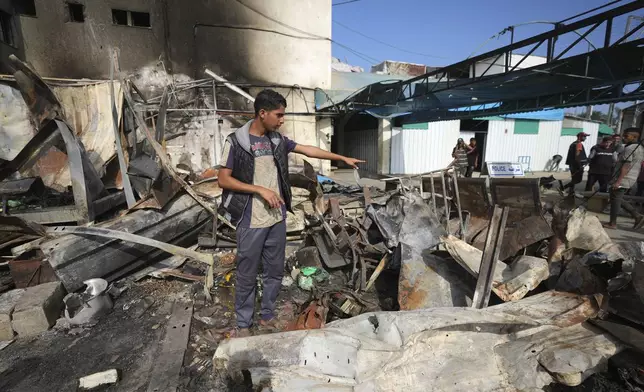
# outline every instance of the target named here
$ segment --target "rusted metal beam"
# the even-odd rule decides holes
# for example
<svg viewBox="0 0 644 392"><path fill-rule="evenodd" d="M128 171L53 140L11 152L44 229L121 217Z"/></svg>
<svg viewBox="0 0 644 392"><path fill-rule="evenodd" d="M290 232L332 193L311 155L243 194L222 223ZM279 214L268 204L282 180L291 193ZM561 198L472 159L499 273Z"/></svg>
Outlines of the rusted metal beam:
<svg viewBox="0 0 644 392"><path fill-rule="evenodd" d="M170 97L168 93L168 89L166 87L162 96L159 108L155 130L155 139L160 143L164 143L165 134L165 130L166 118ZM151 155L152 160L156 158L156 153L154 150Z"/></svg>
<svg viewBox="0 0 644 392"><path fill-rule="evenodd" d="M119 127L119 118L116 103L114 84L114 75L115 69L118 73L119 64L116 51L113 51L110 56L110 91L113 125L115 137L115 144L119 166L122 178L122 182L128 208L132 208L136 204L136 200L133 191L127 170L127 164L125 160ZM121 90L125 92L126 85L122 83L121 86Z"/></svg>
<svg viewBox="0 0 644 392"><path fill-rule="evenodd" d="M494 272L501 248L505 228L509 211L509 207L503 207L495 206L491 222L488 231L475 291L472 302L472 307L479 309L487 307L491 293L494 276Z"/></svg>
<svg viewBox="0 0 644 392"><path fill-rule="evenodd" d="M365 291L368 291L375 283L375 282L383 270L387 263L390 257L389 253L385 255L381 260L373 273L370 278L366 286Z"/></svg>
<svg viewBox="0 0 644 392"><path fill-rule="evenodd" d="M156 141L141 114L134 109L134 102L129 91L127 89L123 89L124 96L128 104L131 108L136 122L143 131L148 141L156 153L164 169L172 178L174 180L181 185L183 189L214 217L218 216L216 212L210 205L210 204L197 194L174 170L162 146ZM124 85L124 80L122 82Z"/></svg>
<svg viewBox="0 0 644 392"><path fill-rule="evenodd" d="M153 247L175 255L183 256L206 264L209 266L214 266L214 256L211 254L204 253L170 244L127 232L108 229L95 227L67 226L58 226L54 227L47 227L46 231L48 235L58 236L70 234L87 235L116 239Z"/></svg>
<svg viewBox="0 0 644 392"><path fill-rule="evenodd" d="M73 134L64 122L59 120L54 120L62 136L65 143L67 155L73 194L76 207L81 217L77 220L79 224L84 224L94 219L94 208L89 189L85 176L83 168L84 168L81 149Z"/></svg>
<svg viewBox="0 0 644 392"><path fill-rule="evenodd" d="M452 170L452 177L454 186L454 190L458 212L461 231L461 238L464 238L465 234L465 226L462 212L462 208L460 198L458 183L458 179L456 170ZM421 182L422 185L422 179Z"/></svg>

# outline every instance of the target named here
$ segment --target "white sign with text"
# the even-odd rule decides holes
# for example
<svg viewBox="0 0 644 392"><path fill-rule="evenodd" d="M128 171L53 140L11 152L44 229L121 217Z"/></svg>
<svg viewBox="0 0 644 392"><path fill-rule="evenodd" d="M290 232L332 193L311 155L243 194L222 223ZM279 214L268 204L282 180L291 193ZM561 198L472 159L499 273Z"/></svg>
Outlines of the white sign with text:
<svg viewBox="0 0 644 392"><path fill-rule="evenodd" d="M487 162L488 173L490 177L524 177L524 171L522 166L520 163L504 162Z"/></svg>

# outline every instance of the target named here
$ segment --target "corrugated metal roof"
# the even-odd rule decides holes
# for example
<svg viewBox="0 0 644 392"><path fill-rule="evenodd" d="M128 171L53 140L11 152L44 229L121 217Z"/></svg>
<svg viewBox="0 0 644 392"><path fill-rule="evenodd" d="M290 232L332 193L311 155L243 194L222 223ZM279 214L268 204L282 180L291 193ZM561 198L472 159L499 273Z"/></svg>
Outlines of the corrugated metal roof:
<svg viewBox="0 0 644 392"><path fill-rule="evenodd" d="M519 113L501 116L482 117L474 118L477 120L497 120L506 118L511 119L541 120L554 121L560 121L564 119L564 109L555 109L553 110L548 110L538 111Z"/></svg>
<svg viewBox="0 0 644 392"><path fill-rule="evenodd" d="M389 81L396 82L404 79L403 77L363 72L347 72L331 71L331 88L323 92L319 90L315 92L315 101L317 110L333 106L333 103L329 100L329 96L334 103L338 103L346 99L357 91L365 87L374 83L385 82Z"/></svg>

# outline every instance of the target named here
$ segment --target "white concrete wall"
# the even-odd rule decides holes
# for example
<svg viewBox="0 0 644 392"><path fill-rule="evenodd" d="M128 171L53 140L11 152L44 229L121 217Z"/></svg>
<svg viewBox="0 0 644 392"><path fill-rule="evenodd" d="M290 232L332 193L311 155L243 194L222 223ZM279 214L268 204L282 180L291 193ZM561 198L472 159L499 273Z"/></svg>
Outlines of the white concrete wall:
<svg viewBox="0 0 644 392"><path fill-rule="evenodd" d="M391 148L391 174L417 174L440 169L446 167L453 159L451 154L457 140L460 136L460 120L432 122L428 124L428 129L411 129L393 128Z"/></svg>
<svg viewBox="0 0 644 392"><path fill-rule="evenodd" d="M518 162L520 156L529 156L531 159L530 170L537 171L544 170L546 162L558 152L562 121L539 121L539 134L535 135L514 134L514 119L507 119L505 120L493 120L489 121L485 158L487 162L499 161L512 162Z"/></svg>
<svg viewBox="0 0 644 392"><path fill-rule="evenodd" d="M523 56L518 54L512 54L510 65L512 67L518 64L520 65L516 69L524 69L543 64L546 62L546 58L539 56L530 56L519 64ZM505 71L505 57L501 56L484 75L486 76L501 73ZM496 56L479 62L475 64L476 76L481 76L495 59ZM470 77L473 77L473 68L470 71Z"/></svg>

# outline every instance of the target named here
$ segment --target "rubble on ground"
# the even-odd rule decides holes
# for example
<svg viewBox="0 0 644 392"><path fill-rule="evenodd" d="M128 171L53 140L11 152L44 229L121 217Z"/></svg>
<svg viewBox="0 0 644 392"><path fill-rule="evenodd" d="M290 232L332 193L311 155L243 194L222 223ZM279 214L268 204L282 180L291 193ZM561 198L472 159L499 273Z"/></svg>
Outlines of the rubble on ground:
<svg viewBox="0 0 644 392"><path fill-rule="evenodd" d="M217 171L202 150L196 158L174 147L203 143L221 147L224 134L215 115L208 124L216 128L214 142L187 125L179 110L195 100L207 107L216 106L216 96L206 96L198 83L161 78L149 86L157 96L147 97L127 78L92 87L99 100L73 119L66 117L67 106L90 99L71 86L52 89L28 66L15 59L17 88L6 86L23 114L15 125L29 130L14 141L0 162L0 193L4 199L0 220L0 251L10 261L0 264L0 348L15 355L40 339L78 339L67 343L71 349L82 339L111 342L120 349L132 344L118 324L155 338L141 381L114 364L123 353L69 381L84 388L116 383L138 390L143 384L153 389L191 388L205 378L237 382L238 370L249 370L251 384L279 390L426 390L428 384L437 390L535 390L551 385L577 386L619 359L619 369L643 369L641 363L626 359L631 350L643 350L644 314L644 242L613 242L595 217L581 209L543 203L539 179L459 179L451 169L417 176L411 181L389 177L382 188L361 185L359 171L355 172L357 184L344 184L318 174L308 162L290 168L294 210L287 215L287 260L276 312L278 331L256 327L251 338L227 339L235 325L234 306L236 237L234 225L216 212L223 193L217 182ZM20 384L18 377L6 377L0 360L0 390ZM97 113L101 115L90 139L84 127ZM135 344L134 352L147 350Z"/></svg>

